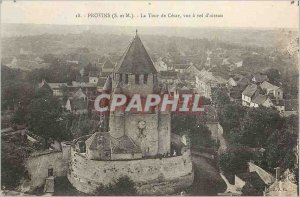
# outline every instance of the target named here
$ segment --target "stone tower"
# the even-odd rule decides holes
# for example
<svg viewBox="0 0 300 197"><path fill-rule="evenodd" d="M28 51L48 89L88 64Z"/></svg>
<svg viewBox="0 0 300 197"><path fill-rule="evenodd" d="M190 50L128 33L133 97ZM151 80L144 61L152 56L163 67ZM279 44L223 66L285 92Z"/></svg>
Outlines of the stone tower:
<svg viewBox="0 0 300 197"><path fill-rule="evenodd" d="M160 154L165 154L170 153L170 131L171 127L170 122L170 113L166 112L162 113L155 110L148 112L126 112L123 110L110 111L109 129L110 135L114 138L119 138L125 135L132 139L134 143L140 147L144 156L154 156ZM112 87L111 94L122 94L131 97L135 94L139 94L143 97L156 92L158 88L157 73L152 61L137 33L134 38L126 50L121 59L117 64L112 75Z"/></svg>

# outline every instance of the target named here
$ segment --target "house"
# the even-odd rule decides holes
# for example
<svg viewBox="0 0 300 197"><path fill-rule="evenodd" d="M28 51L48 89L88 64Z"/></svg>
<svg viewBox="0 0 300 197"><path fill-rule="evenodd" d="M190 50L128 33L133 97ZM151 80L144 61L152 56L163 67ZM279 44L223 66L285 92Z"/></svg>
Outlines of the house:
<svg viewBox="0 0 300 197"><path fill-rule="evenodd" d="M106 82L107 78L111 76L105 77L101 77L103 76L99 77L97 84L97 91L100 92L102 91L103 87Z"/></svg>
<svg viewBox="0 0 300 197"><path fill-rule="evenodd" d="M188 63L177 63L179 64L174 64L174 67L175 71L179 72L180 73L186 72L184 71L190 66L192 65Z"/></svg>
<svg viewBox="0 0 300 197"><path fill-rule="evenodd" d="M90 84L97 84L98 82L99 75L98 72L92 71L89 72L88 80Z"/></svg>
<svg viewBox="0 0 300 197"><path fill-rule="evenodd" d="M257 96L252 99L250 103L250 107L257 107L262 106L269 107L273 106L273 103L270 98L266 95L258 94Z"/></svg>
<svg viewBox="0 0 300 197"><path fill-rule="evenodd" d="M103 63L101 65L101 71L100 76L105 77L106 77L111 74L112 74L114 69L115 65L108 57L107 60Z"/></svg>
<svg viewBox="0 0 300 197"><path fill-rule="evenodd" d="M189 74L193 76L196 76L201 74L201 72L197 67L196 69L195 65L193 65L189 66L186 70L185 73Z"/></svg>
<svg viewBox="0 0 300 197"><path fill-rule="evenodd" d="M259 84L263 83L265 81L269 81L268 76L264 74L260 73L256 73L252 78L252 82Z"/></svg>
<svg viewBox="0 0 300 197"><path fill-rule="evenodd" d="M273 105L279 112L283 113L285 110L285 104L283 99L273 99L271 100L273 104Z"/></svg>
<svg viewBox="0 0 300 197"><path fill-rule="evenodd" d="M229 92L229 96L232 102L233 101L238 102L242 100L242 93L245 88L250 84L250 80L246 77L242 75L236 74L228 79L226 86L227 86Z"/></svg>
<svg viewBox="0 0 300 197"><path fill-rule="evenodd" d="M212 72L207 71L203 69L202 71L201 69L201 74L195 77L196 79L195 84L197 93L204 97L211 98L212 90L212 89L225 85L227 81L221 77L212 75Z"/></svg>
<svg viewBox="0 0 300 197"><path fill-rule="evenodd" d="M283 99L283 90L279 87L268 82L269 81L265 81L261 83L260 87L265 91L267 95L269 95L274 98L277 99Z"/></svg>
<svg viewBox="0 0 300 197"><path fill-rule="evenodd" d="M158 58L158 59L154 65L157 71L159 72L163 71L167 71L169 67L168 66L165 61L164 62L162 58Z"/></svg>
<svg viewBox="0 0 300 197"><path fill-rule="evenodd" d="M169 84L173 84L178 82L179 81L178 77L178 73L175 71L160 71L159 74L159 78L162 83Z"/></svg>
<svg viewBox="0 0 300 197"><path fill-rule="evenodd" d="M87 95L83 92L81 88L79 90L75 92L72 96L72 98L79 99L83 99L85 101L89 100L88 99Z"/></svg>
<svg viewBox="0 0 300 197"><path fill-rule="evenodd" d="M88 101L83 99L83 98L78 99L78 98L69 97L65 105L66 110L69 111L74 114L87 114L88 112Z"/></svg>
<svg viewBox="0 0 300 197"><path fill-rule="evenodd" d="M53 96L57 96L58 97L63 96L63 87L67 87L68 86L67 83L47 83L46 80L43 79L41 83L38 84L39 89L40 88L45 87L45 85L49 86L53 93Z"/></svg>
<svg viewBox="0 0 300 197"><path fill-rule="evenodd" d="M239 88L243 89L248 85L250 84L250 80L246 77L242 75L237 74L229 78L227 82L227 86L228 88L235 87L241 87Z"/></svg>
<svg viewBox="0 0 300 197"><path fill-rule="evenodd" d="M250 104L254 98L260 94L263 94L263 92L259 85L253 84L251 84L246 87L246 88L242 93L242 105L245 106L250 106Z"/></svg>
<svg viewBox="0 0 300 197"><path fill-rule="evenodd" d="M245 172L237 174L234 177L233 183L230 183L226 177L221 173L221 178L223 179L227 186L226 190L224 193L220 193L219 195L232 196L232 195L245 196L263 196L267 186L273 183L274 183L275 179L271 174L267 172L263 169L251 162L248 162L248 168Z"/></svg>

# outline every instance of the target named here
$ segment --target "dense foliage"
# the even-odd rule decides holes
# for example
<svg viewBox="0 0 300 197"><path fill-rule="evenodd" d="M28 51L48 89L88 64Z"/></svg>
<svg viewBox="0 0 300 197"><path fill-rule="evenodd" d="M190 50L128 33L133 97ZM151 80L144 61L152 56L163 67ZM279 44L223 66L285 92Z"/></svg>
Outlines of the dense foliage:
<svg viewBox="0 0 300 197"><path fill-rule="evenodd" d="M230 147L235 147L235 149L242 147L248 150L258 150L256 151L249 151L248 153L232 153L230 152L220 156L220 166L226 173L234 173L239 172L240 168L236 164L237 156L242 157L241 159L253 160L261 167L266 170L273 171L275 167L280 167L283 169L288 169L292 170L295 169L296 157L295 151L297 143L298 133L298 116L282 117L276 109L262 107L256 108L246 108L237 104L229 103L223 106L223 108L219 108L219 120L224 129L224 135ZM248 155L244 158L244 154Z"/></svg>
<svg viewBox="0 0 300 197"><path fill-rule="evenodd" d="M24 141L20 135L18 135L8 139L3 139L3 137L2 136L1 145L1 185L2 189L7 189L11 190L17 187L20 183L22 179L27 177L25 166L24 167L25 160L31 150L29 147Z"/></svg>
<svg viewBox="0 0 300 197"><path fill-rule="evenodd" d="M63 118L62 108L58 100L52 97L41 97L39 98L35 98L30 105L29 118L28 124L29 126L29 130L35 134L44 138L47 146L48 141L51 139L60 141L65 140L69 138L69 133L65 126L65 122Z"/></svg>
<svg viewBox="0 0 300 197"><path fill-rule="evenodd" d="M94 194L94 195L99 196L130 196L137 195L137 192L135 188L134 183L129 177L125 176L122 176L124 177L120 177L114 184L107 185L109 186L99 185L97 188Z"/></svg>
<svg viewBox="0 0 300 197"><path fill-rule="evenodd" d="M180 135L186 134L190 139L191 141L191 147L196 149L202 146L211 146L214 144L213 143L211 139L211 133L207 126L206 126L198 120L198 117L194 115L178 115L174 114L171 121L172 131L173 132Z"/></svg>

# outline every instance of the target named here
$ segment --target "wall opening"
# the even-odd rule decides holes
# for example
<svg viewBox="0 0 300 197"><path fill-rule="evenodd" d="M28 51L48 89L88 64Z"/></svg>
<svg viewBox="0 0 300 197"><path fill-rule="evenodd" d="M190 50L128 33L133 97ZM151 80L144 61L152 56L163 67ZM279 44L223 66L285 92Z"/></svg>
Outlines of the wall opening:
<svg viewBox="0 0 300 197"><path fill-rule="evenodd" d="M48 177L55 175L53 173L53 168L49 168L51 169L48 169Z"/></svg>

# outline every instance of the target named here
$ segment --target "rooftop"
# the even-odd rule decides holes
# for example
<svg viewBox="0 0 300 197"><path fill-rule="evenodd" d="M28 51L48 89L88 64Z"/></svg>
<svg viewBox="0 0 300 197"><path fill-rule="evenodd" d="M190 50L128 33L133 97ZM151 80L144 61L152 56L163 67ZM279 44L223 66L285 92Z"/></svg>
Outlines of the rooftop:
<svg viewBox="0 0 300 197"><path fill-rule="evenodd" d="M258 95L254 98L252 102L258 104L258 105L262 105L267 99L268 97L266 95L262 95L260 94Z"/></svg>
<svg viewBox="0 0 300 197"><path fill-rule="evenodd" d="M272 90L276 90L280 88L280 87L277 86L270 83L266 81L265 81L260 85L262 89Z"/></svg>
<svg viewBox="0 0 300 197"><path fill-rule="evenodd" d="M121 60L116 66L115 72L117 73L136 74L144 74L157 73L157 72L152 61L143 44L139 36L138 37L137 33L133 40L128 47L122 57Z"/></svg>
<svg viewBox="0 0 300 197"><path fill-rule="evenodd" d="M257 91L260 89L259 86L258 86L255 84L251 84L249 85L248 85L244 91L243 90L242 94L249 97L252 97L255 93Z"/></svg>

